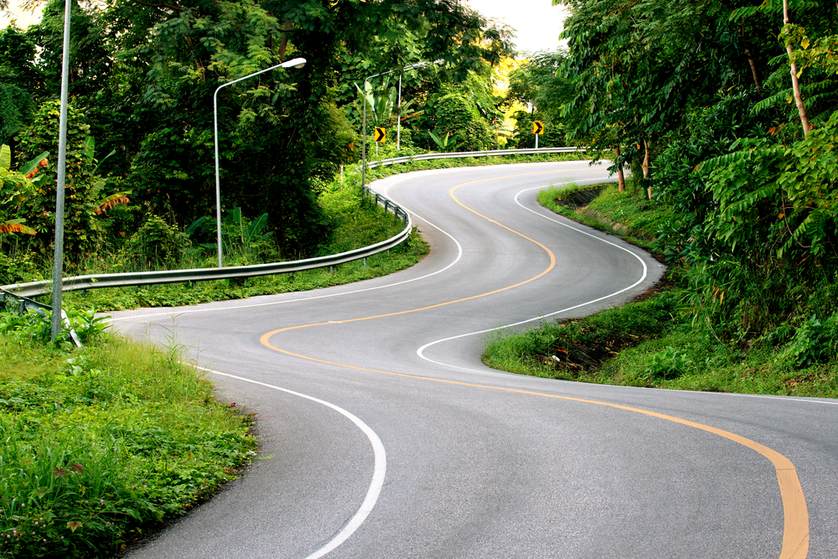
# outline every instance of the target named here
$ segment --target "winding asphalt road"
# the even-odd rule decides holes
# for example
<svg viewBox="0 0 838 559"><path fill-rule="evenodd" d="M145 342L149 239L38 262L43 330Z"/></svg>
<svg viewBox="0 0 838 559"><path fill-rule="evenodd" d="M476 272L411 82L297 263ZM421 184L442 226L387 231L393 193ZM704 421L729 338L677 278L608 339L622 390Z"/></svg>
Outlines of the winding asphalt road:
<svg viewBox="0 0 838 559"><path fill-rule="evenodd" d="M263 452L248 472L209 502L129 554L137 558L548 558L750 558L838 558L838 401L681 392L581 384L505 374L482 366L479 356L486 341L499 327L525 328L552 317L579 316L629 300L655 283L664 269L645 252L542 210L535 201L537 188L552 184L603 180L607 171L583 161L418 172L387 178L374 186L409 209L433 251L410 270L367 282L321 290L172 309L149 309L116 314L114 325L127 334L165 344L177 343L207 372L223 397L256 412Z"/></svg>

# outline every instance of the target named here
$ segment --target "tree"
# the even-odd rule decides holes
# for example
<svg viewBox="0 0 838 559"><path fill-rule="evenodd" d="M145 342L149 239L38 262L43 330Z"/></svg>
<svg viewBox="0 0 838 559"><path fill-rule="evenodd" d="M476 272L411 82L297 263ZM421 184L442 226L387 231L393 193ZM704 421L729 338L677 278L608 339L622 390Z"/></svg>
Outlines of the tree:
<svg viewBox="0 0 838 559"><path fill-rule="evenodd" d="M71 71L72 104L83 115L95 145L98 173L106 177L103 197L131 189L133 202L181 227L211 212L214 205L212 95L218 85L300 54L309 61L304 69L272 72L223 90L219 102L223 204L256 216L266 211L284 255L311 254L327 236L328 225L316 200L314 188L353 156L353 138L353 79L423 60L453 60L451 67L434 66L404 75L404 95L424 104L443 83L467 83L470 71L499 58L510 47L505 31L488 27L478 14L457 0L410 0L402 2L295 0L189 0L182 2L107 0L103 2L74 2ZM15 144L32 121L32 110L55 97L63 26L63 1L47 1L42 22L26 31L0 31L0 109L3 115L2 141Z"/></svg>
<svg viewBox="0 0 838 559"><path fill-rule="evenodd" d="M798 78L798 69L794 54L791 35L794 33L789 14L789 5L788 0L783 0L783 20L784 24L783 33L785 37L785 45L789 60L791 79L795 102L801 123L804 136L808 135L812 128L801 93Z"/></svg>
<svg viewBox="0 0 838 559"><path fill-rule="evenodd" d="M36 58L36 44L31 37L12 26L0 31L0 144L8 144L11 148L12 159L11 164L12 168L17 167L17 135L30 121L34 105L34 96L42 89L42 77L32 61Z"/></svg>

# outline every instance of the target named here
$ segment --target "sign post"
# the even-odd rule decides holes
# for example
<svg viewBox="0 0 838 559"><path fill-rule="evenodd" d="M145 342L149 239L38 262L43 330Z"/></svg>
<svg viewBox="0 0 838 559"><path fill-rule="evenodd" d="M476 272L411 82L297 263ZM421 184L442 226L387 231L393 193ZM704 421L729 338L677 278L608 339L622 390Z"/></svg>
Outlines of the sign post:
<svg viewBox="0 0 838 559"><path fill-rule="evenodd" d="M532 132L535 137L535 148L537 149L539 146L539 136L543 133L544 129L544 125L542 121L537 120L532 122Z"/></svg>
<svg viewBox="0 0 838 559"><path fill-rule="evenodd" d="M382 127L374 127L373 137L375 142L383 144L386 140L386 129Z"/></svg>

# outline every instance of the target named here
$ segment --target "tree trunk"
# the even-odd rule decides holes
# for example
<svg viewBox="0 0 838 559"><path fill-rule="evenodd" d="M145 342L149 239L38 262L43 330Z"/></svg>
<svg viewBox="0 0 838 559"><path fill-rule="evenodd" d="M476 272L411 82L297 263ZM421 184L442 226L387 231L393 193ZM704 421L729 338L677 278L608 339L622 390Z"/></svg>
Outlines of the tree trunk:
<svg viewBox="0 0 838 559"><path fill-rule="evenodd" d="M756 88L757 95L762 96L762 87L761 82L756 64L754 59L750 50L746 47L744 50L745 55L751 72L752 78Z"/></svg>
<svg viewBox="0 0 838 559"><path fill-rule="evenodd" d="M794 61L792 45L790 40L786 37L786 50L789 58L791 79L795 103L797 107L803 130L805 138L812 129L800 90L797 74L797 67ZM788 0L783 0L784 20L784 25L790 25Z"/></svg>
<svg viewBox="0 0 838 559"><path fill-rule="evenodd" d="M620 161L621 155L620 145L616 145L615 152L617 166L618 192L625 192L625 180L623 166L622 162Z"/></svg>
<svg viewBox="0 0 838 559"><path fill-rule="evenodd" d="M288 33L293 29L293 25L290 21L286 21L280 29L281 35L278 56L280 60L284 59L287 50L288 40Z"/></svg>
<svg viewBox="0 0 838 559"><path fill-rule="evenodd" d="M652 186L648 183L650 176L650 150L649 143L645 138L643 141L644 155L641 167L644 181L647 183L647 196L650 201L652 198Z"/></svg>

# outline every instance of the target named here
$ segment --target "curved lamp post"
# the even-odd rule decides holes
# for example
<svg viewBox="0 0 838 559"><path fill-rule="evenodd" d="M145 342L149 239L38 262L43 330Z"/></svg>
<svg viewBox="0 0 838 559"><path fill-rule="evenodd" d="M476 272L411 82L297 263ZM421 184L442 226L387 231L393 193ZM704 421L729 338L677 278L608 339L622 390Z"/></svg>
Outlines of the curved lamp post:
<svg viewBox="0 0 838 559"><path fill-rule="evenodd" d="M374 78L390 74L395 72L399 72L398 96L397 149L399 148L400 136L401 104L401 89L402 73L407 70L416 69L433 64L441 64L445 62L444 59L438 59L432 62L430 61L422 61L402 67L383 72L377 73L369 76L364 79L362 120L362 171L361 184L362 190L365 185L365 179L367 163L366 162L366 145L367 141L366 128L366 109L367 105L366 94L366 83L370 80Z"/></svg>
<svg viewBox="0 0 838 559"><path fill-rule="evenodd" d="M219 268L223 267L222 240L221 209L220 174L219 157L218 127L217 106L217 98L219 91L223 88L264 73L280 68L302 68L306 63L306 58L295 58L249 74L223 84L216 88L213 98L214 134L214 149L215 171L216 198L217 259Z"/></svg>

